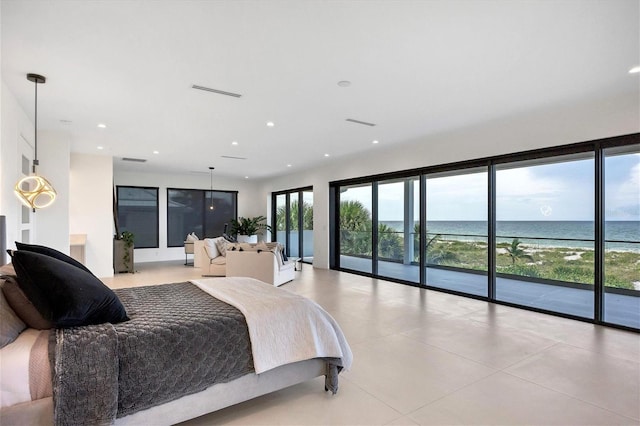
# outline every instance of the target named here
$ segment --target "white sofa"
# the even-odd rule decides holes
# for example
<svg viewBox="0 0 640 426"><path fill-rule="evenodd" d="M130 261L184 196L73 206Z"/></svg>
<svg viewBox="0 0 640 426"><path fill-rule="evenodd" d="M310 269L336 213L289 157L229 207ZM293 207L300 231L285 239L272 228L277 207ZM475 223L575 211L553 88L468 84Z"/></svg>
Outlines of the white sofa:
<svg viewBox="0 0 640 426"><path fill-rule="evenodd" d="M252 250L236 251L227 250L226 255L226 276L231 277L250 277L278 286L295 279L295 262L292 260L283 262L279 259L279 255L270 250L256 251Z"/></svg>
<svg viewBox="0 0 640 426"><path fill-rule="evenodd" d="M226 257L221 255L216 245L217 240L224 240L223 236L215 238L194 241L194 268L202 268L202 276L226 276Z"/></svg>

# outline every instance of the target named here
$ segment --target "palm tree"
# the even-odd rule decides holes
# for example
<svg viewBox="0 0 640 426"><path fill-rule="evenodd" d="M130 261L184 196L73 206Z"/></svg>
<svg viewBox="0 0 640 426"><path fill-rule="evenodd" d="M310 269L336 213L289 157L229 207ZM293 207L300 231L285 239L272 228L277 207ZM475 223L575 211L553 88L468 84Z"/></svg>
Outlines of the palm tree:
<svg viewBox="0 0 640 426"><path fill-rule="evenodd" d="M340 250L342 254L371 254L371 230L372 224L370 212L360 201L345 200L340 202L340 217L339 221L340 237Z"/></svg>
<svg viewBox="0 0 640 426"><path fill-rule="evenodd" d="M403 241L394 229L385 224L378 224L378 256L389 259L402 259L403 255Z"/></svg>
<svg viewBox="0 0 640 426"><path fill-rule="evenodd" d="M531 255L525 253L525 251L521 248L519 246L521 243L518 238L514 238L511 243L506 249L507 253L511 258L512 262L512 265L515 265L517 259L524 258L529 259L527 260L534 261Z"/></svg>
<svg viewBox="0 0 640 426"><path fill-rule="evenodd" d="M303 201L303 229L308 230L313 229L313 205ZM299 205L298 200L293 200L290 205L290 230L298 230L298 219ZM277 208L276 217L276 229L279 231L284 231L286 227L286 206L282 205Z"/></svg>

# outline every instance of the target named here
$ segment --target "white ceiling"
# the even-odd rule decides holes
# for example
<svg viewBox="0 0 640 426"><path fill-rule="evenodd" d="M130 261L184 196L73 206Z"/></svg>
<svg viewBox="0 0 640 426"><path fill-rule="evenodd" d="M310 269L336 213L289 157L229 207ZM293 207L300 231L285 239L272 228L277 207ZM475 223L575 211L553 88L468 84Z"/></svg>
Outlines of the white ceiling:
<svg viewBox="0 0 640 426"><path fill-rule="evenodd" d="M33 84L25 79L29 71L47 76L47 83L39 88L39 129L69 132L73 152L113 155L116 169L156 172L206 171L213 165L222 176L259 178L297 171L340 157L426 137L444 131L561 104L574 104L585 98L608 97L639 92L639 74L628 74L630 67L640 64L640 17L638 0L574 1L301 1L201 1L47 1L1 0L2 78L28 114L33 117ZM191 89L194 84L242 94L240 99ZM121 157L146 158L146 164L122 163ZM377 124L374 128L346 122L347 117ZM352 81L350 88L338 87L340 80ZM248 158L244 160L224 159L223 155Z"/></svg>

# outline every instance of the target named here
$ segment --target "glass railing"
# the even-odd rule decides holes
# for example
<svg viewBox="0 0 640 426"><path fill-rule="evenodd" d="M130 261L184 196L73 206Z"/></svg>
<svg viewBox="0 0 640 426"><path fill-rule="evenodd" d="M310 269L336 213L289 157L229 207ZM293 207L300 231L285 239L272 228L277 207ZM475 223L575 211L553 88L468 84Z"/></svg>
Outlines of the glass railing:
<svg viewBox="0 0 640 426"><path fill-rule="evenodd" d="M594 240L571 238L558 238L504 235L496 236L496 272L501 276L519 277L553 283L571 283L592 285L594 281L594 267L595 261ZM488 235L441 233L427 233L426 254L426 267L436 267L453 268L457 270L488 271ZM622 289L640 293L640 241L618 240L605 240L604 263L604 278L606 287ZM419 265L419 234L411 232L409 237L413 242L412 253L405 253L404 232L379 232L378 257L379 261L402 262L407 255L412 265ZM343 231L341 241L341 255L371 258L371 232Z"/></svg>

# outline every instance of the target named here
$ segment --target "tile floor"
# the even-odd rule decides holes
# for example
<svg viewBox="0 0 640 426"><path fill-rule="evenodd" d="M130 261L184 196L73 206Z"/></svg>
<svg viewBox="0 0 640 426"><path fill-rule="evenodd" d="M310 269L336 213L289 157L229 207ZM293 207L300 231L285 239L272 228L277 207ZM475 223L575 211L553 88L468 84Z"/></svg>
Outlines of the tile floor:
<svg viewBox="0 0 640 426"><path fill-rule="evenodd" d="M450 425L492 424L513 425L640 425L640 334L618 330L441 293L334 271L315 269L306 264L294 281L281 287L315 300L336 318L345 333L354 353L353 369L341 374L340 389L335 397L325 392L320 378L189 421L185 425ZM113 288L176 282L199 277L199 270L175 262L136 264L138 273L118 275L104 281Z"/></svg>

